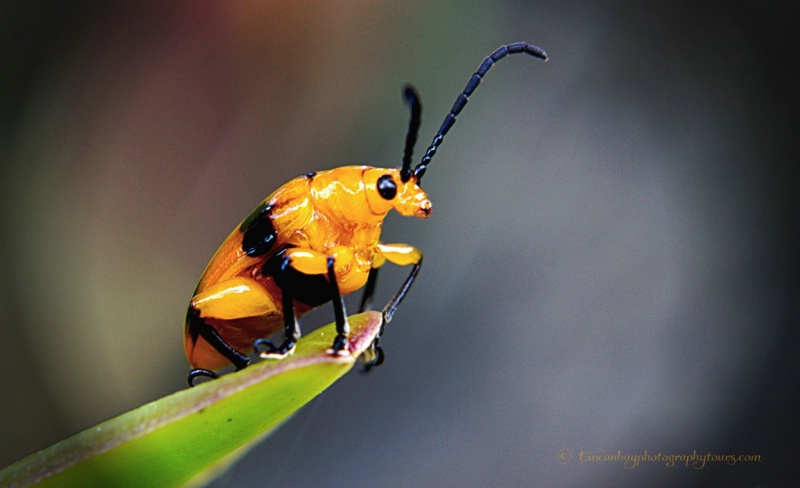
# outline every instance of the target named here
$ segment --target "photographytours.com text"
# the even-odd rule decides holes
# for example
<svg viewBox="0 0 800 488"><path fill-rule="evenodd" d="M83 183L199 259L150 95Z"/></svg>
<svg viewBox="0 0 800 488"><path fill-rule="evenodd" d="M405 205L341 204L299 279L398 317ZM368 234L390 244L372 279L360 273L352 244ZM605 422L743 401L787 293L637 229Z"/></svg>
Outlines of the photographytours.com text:
<svg viewBox="0 0 800 488"><path fill-rule="evenodd" d="M602 464L611 463L621 463L625 469L635 469L645 463L663 463L666 467L681 466L696 469L702 469L711 463L722 463L733 466L739 463L750 462L762 462L762 456L758 454L725 454L706 452L699 452L695 450L690 454L680 454L644 451L636 454L624 453L619 449L615 452L579 450L574 452L569 449L561 449L556 454L557 461L562 464L569 464L570 462Z"/></svg>

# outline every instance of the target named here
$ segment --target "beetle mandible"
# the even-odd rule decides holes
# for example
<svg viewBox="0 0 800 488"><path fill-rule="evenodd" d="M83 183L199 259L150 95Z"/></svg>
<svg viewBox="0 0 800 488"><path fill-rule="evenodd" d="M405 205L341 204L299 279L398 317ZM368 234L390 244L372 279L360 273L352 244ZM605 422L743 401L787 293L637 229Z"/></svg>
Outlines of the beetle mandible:
<svg viewBox="0 0 800 488"><path fill-rule="evenodd" d="M200 376L217 378L217 370L231 363L237 370L248 366L250 359L243 351L253 347L261 357L283 357L292 352L301 335L297 318L310 310L331 300L334 310L337 333L329 352L336 355L349 355L347 336L349 328L342 296L364 288L359 310L367 310L374 292L378 270L386 261L402 266L411 266L411 271L396 294L383 309L384 324L389 322L417 276L422 262L422 253L410 244L387 244L380 242L382 222L392 208L403 216L429 217L432 209L430 200L420 185L429 163L471 95L494 63L510 54L524 53L545 60L548 54L534 45L520 42L499 47L484 60L457 98L419 164L411 169L411 159L421 119L421 105L416 91L408 84L402 94L411 111L401 168L378 168L366 166L349 166L303 175L288 182L269 195L227 238L212 258L200 279L189 305L185 325L184 343L186 356L194 369L189 374L189 385ZM276 345L265 339L283 327L285 335L281 344ZM374 363L382 361L382 352L378 348Z"/></svg>

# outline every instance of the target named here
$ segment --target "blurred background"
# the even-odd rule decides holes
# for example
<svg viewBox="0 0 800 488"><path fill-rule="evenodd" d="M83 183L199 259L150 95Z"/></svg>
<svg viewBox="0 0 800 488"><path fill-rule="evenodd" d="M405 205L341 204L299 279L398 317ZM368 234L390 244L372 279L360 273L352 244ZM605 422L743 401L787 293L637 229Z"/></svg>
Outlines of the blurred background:
<svg viewBox="0 0 800 488"><path fill-rule="evenodd" d="M350 374L313 402L212 486L644 486L793 486L798 480L796 465L798 374L797 95L796 53L791 49L790 2L739 3L494 1L490 2L66 2L3 3L0 9L0 216L0 369L4 374L0 416L0 467L71 434L184 387L188 366L182 351L183 317L195 283L217 246L262 198L297 174L351 164L399 166L408 116L400 95L404 82L416 85L424 105L418 157L481 59L500 45L524 39L548 50L549 63L519 55L506 59L492 70L450 132L424 179L435 209L427 222L392 215L385 224L384 241L413 243L426 253L422 274L383 338L388 361L371 375ZM628 469L619 463L580 463L579 453L640 454L757 454L763 462L707 464L703 469L655 462ZM379 287L379 304L393 295L408 270L386 266ZM333 320L326 306L304 321L305 327Z"/></svg>

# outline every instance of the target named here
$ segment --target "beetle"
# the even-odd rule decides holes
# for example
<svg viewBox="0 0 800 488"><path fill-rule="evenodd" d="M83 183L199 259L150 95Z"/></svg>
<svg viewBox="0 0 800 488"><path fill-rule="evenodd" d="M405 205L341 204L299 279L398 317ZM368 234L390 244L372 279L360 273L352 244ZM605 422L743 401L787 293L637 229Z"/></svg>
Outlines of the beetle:
<svg viewBox="0 0 800 488"><path fill-rule="evenodd" d="M365 166L348 166L302 175L283 185L262 201L226 239L208 264L189 303L185 324L184 342L186 355L193 369L187 378L191 386L198 377L218 378L216 371L231 364L238 370L247 366L251 359L243 351L253 347L262 358L280 358L292 353L301 335L297 318L328 301L333 304L337 333L328 353L335 355L349 355L347 335L349 329L343 296L364 288L359 310L368 310L374 292L379 268L388 261L399 266L411 266L411 271L395 295L382 310L384 325L389 322L417 276L424 257L415 246L400 243L386 244L379 240L384 217L393 209L403 216L428 217L432 210L430 199L420 185L429 163L471 95L494 64L508 55L522 53L547 60L545 50L527 43L519 42L500 47L486 57L457 98L419 163L412 170L411 161L421 119L421 105L417 91L408 84L402 94L411 111L401 168L380 168ZM277 345L265 339L284 328L283 342ZM384 357L378 347L372 364L379 364Z"/></svg>

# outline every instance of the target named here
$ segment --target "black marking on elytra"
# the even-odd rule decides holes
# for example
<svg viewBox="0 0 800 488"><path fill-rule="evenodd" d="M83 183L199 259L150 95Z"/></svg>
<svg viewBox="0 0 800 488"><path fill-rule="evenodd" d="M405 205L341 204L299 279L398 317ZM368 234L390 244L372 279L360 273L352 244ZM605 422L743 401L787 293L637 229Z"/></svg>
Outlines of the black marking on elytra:
<svg viewBox="0 0 800 488"><path fill-rule="evenodd" d="M259 204L242 222L239 227L240 232L245 232L257 219L261 218L264 214L268 214L272 210L272 205L270 205L265 201Z"/></svg>
<svg viewBox="0 0 800 488"><path fill-rule="evenodd" d="M199 334L198 325L199 315L195 308L190 305L187 310L185 321L186 326L190 333L192 344L196 344ZM195 295L197 293L195 290Z"/></svg>
<svg viewBox="0 0 800 488"><path fill-rule="evenodd" d="M272 248L277 238L277 234L274 228L270 215L273 206L265 203L262 203L249 215L241 225L239 230L243 232L242 248L248 256L254 257L261 256L269 252Z"/></svg>
<svg viewBox="0 0 800 488"><path fill-rule="evenodd" d="M273 276L277 285L279 286L283 293L287 293L297 301L315 308L331 300L331 287L325 275L311 275L305 274L289 266L283 267L284 256L285 250L282 250L266 261L262 268L262 274L269 276Z"/></svg>
<svg viewBox="0 0 800 488"><path fill-rule="evenodd" d="M317 172L310 172L303 175L302 176L308 179L312 179L315 177L316 173Z"/></svg>

